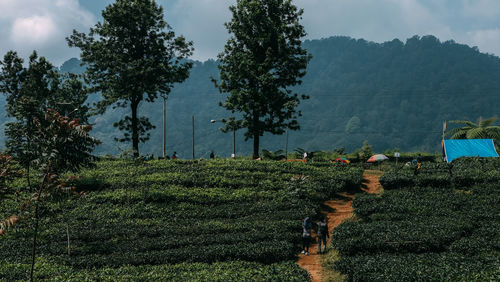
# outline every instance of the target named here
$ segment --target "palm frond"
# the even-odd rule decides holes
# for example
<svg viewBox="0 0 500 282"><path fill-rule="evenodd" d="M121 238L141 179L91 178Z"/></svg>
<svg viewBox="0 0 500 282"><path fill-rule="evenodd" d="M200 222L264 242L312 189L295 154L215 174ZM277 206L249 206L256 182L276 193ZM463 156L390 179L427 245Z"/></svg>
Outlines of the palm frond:
<svg viewBox="0 0 500 282"><path fill-rule="evenodd" d="M467 139L466 135L467 133L467 131L461 130L459 131L457 131L454 135L449 138L453 139Z"/></svg>
<svg viewBox="0 0 500 282"><path fill-rule="evenodd" d="M482 119L479 123L479 127L488 127L495 122L498 118L496 117L490 117L490 118L483 120Z"/></svg>
<svg viewBox="0 0 500 282"><path fill-rule="evenodd" d="M484 129L485 128L474 128L469 130L468 130L466 134L467 139L482 139L486 138L486 133Z"/></svg>
<svg viewBox="0 0 500 282"><path fill-rule="evenodd" d="M486 128L486 130L488 137L497 140L499 143L500 141L500 126L494 126Z"/></svg>
<svg viewBox="0 0 500 282"><path fill-rule="evenodd" d="M307 152L302 148L296 148L294 151L300 154L304 154L302 153Z"/></svg>
<svg viewBox="0 0 500 282"><path fill-rule="evenodd" d="M445 133L445 136L448 136L458 134L459 132L463 132L460 134L459 135L465 134L466 131L472 129L469 127L465 127L463 128L456 128L449 131ZM454 139L458 139L456 138L451 138Z"/></svg>
<svg viewBox="0 0 500 282"><path fill-rule="evenodd" d="M459 124L464 124L469 126L473 128L477 128L478 126L478 125L470 121L460 120L453 120L449 122Z"/></svg>

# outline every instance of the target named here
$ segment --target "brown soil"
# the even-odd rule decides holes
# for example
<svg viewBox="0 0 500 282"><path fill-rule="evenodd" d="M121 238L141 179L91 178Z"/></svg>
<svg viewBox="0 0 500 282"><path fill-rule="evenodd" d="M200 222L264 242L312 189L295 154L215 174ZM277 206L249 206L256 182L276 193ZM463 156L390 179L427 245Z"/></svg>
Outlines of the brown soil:
<svg viewBox="0 0 500 282"><path fill-rule="evenodd" d="M382 187L379 181L380 176L384 173L378 171L368 170L367 169L363 175L364 181L365 182L361 189L366 192L369 193L378 193L380 192Z"/></svg>
<svg viewBox="0 0 500 282"><path fill-rule="evenodd" d="M326 201L322 203L323 209L321 213L328 217L329 234L331 234L333 229L334 228L339 225L346 219L352 216L353 209L352 204L353 194L345 193L338 193L338 199ZM309 272L313 282L318 282L322 281L323 275L322 276L323 269L320 260L320 255L317 254L317 248L318 248L314 231L312 233L313 239L310 248L310 252L309 256L302 254L299 255L298 265ZM367 171L363 174L364 184L361 189L368 193L379 193L381 186L379 182L379 178L381 174L376 171ZM331 238L329 238L329 245Z"/></svg>

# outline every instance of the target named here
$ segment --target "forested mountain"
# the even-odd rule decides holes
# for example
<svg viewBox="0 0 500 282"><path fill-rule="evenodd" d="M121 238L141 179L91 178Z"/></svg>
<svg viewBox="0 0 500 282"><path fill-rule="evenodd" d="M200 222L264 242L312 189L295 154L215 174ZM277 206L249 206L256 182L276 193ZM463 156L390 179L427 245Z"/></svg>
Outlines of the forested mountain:
<svg viewBox="0 0 500 282"><path fill-rule="evenodd" d="M491 55L480 53L477 49L451 41L443 42L432 36L419 37L415 36L404 43L396 39L381 44L344 37L334 37L318 40L305 41L304 46L313 56L302 84L296 89L311 97L300 105L303 115L299 120L302 130L289 133L289 150L299 147L309 150L331 150L343 146L349 151L359 148L366 139L378 151L397 147L403 150L439 151L443 120L476 120L479 116L488 117L500 114L500 58ZM218 93L209 77L217 77L217 63L211 59L205 62L195 62L189 79L174 88L167 101L167 149L169 154L176 150L183 158L191 158L191 117L195 115L195 141L196 157L207 157L211 148L220 156L229 156L232 149L232 136L219 131L220 123L211 124L210 119L220 119L231 115L217 104L225 97ZM129 147L114 141L121 133L111 125L128 109L118 109L94 118L95 127L93 134L104 142L98 149L98 154L119 154L119 148ZM151 132L151 140L141 146L141 153L161 154L162 132L162 100L158 99L155 104L142 104L140 112L150 117L152 122L157 128ZM262 148L273 150L285 148L285 136L266 135L261 141ZM244 142L243 132L237 132L237 154L251 154L251 142ZM62 65L61 70L67 72L82 72L78 59L72 59ZM0 121L0 140L3 136L4 114ZM93 95L88 101L96 101L99 95ZM2 110L5 100L2 96L0 103Z"/></svg>

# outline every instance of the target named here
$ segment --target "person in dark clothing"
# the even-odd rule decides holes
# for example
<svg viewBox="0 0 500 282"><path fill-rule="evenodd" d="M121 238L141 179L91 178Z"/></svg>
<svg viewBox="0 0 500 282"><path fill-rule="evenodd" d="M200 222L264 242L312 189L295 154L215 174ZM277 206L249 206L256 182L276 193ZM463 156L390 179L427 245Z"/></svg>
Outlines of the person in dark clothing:
<svg viewBox="0 0 500 282"><path fill-rule="evenodd" d="M214 151L212 150L211 149L210 158L210 159L214 159L215 157Z"/></svg>
<svg viewBox="0 0 500 282"><path fill-rule="evenodd" d="M309 255L309 247L311 239L311 229L312 225L309 217L305 217L307 218L303 219L302 226L303 230L302 235L302 248L303 246L302 254Z"/></svg>
<svg viewBox="0 0 500 282"><path fill-rule="evenodd" d="M326 248L327 238L329 238L328 223L326 222L326 218L324 218L319 222L317 223L318 227L317 235L318 239L318 252L319 254L324 253L326 252ZM322 247L322 242L323 244L323 250Z"/></svg>

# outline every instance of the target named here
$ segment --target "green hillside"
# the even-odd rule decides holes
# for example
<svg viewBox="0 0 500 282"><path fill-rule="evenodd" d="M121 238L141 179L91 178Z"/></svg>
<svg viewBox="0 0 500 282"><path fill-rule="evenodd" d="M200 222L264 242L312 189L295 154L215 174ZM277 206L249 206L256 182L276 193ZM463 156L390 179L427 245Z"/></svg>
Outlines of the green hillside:
<svg viewBox="0 0 500 282"><path fill-rule="evenodd" d="M344 223L333 231L332 246L340 252L340 258L331 267L348 275L348 281L496 281L500 274L500 218L498 212L500 197L498 192L500 177L500 161L496 159L467 158L453 161L452 169L446 164L424 163L419 174L415 176L412 168L394 169L385 173L380 180L385 191L380 195L358 194L352 203L358 220Z"/></svg>
<svg viewBox="0 0 500 282"><path fill-rule="evenodd" d="M80 173L81 181L77 184L76 195L60 198L45 199L46 204L39 210L43 213L40 223L37 273L35 277L39 279L58 279L64 281L101 280L222 281L260 280L265 281L305 281L309 275L294 262L300 250L301 218L318 215L321 200L330 198L339 191L351 190L361 184L362 169L356 167L334 166L330 163L296 163L223 160L198 161L151 161L139 163L120 161L100 161L95 168ZM0 219L15 215L20 216L19 223L0 237L0 280L26 279L30 264L33 221L29 218L34 209L32 205L21 204L30 196L22 193L16 197L12 196L0 200ZM70 254L68 254L68 233L70 240ZM24 187L22 181L15 186Z"/></svg>
<svg viewBox="0 0 500 282"><path fill-rule="evenodd" d="M396 147L408 151L439 151L442 121L460 119L470 120L498 115L500 106L500 58L491 55L480 53L477 49L451 41L441 42L432 36L410 38L405 43L397 40L380 44L346 37L336 37L305 41L304 46L313 56L303 83L297 90L312 97L300 104L304 116L299 119L301 131L289 132L289 149L300 147L309 150L331 150L343 146L349 151L360 147L365 139L378 151ZM170 155L175 150L184 158L191 158L191 117L195 115L195 141L196 157L208 157L209 151L214 150L218 155L229 156L232 150L232 136L218 131L221 123L210 124L209 120L231 116L217 104L225 97L218 93L210 79L217 76L216 61L209 60L205 62L195 62L189 79L174 88L167 101L167 150ZM93 133L104 142L98 149L98 154L119 153L119 147L127 148L126 144L118 144L114 140L121 133L111 125L125 112L120 109L95 118L95 128ZM158 100L155 104L143 104L140 111L150 117L152 122L157 128L152 132L150 141L141 146L141 153L161 154L162 130L162 101ZM262 148L273 150L285 148L285 136L266 135L262 140ZM237 154L251 154L251 143L245 142L242 132L237 132ZM81 72L76 59L72 59L61 67L63 71ZM99 97L94 96L89 100L94 101Z"/></svg>
<svg viewBox="0 0 500 282"><path fill-rule="evenodd" d="M324 200L339 199L339 192L357 193L353 201L354 215L333 230L325 267L346 275L346 281L496 281L499 274L500 256L499 236L500 232L498 183L500 179L500 161L496 159L465 158L454 162L452 167L442 163L423 163L419 174L415 175L413 167L400 167L387 170L380 180L383 187L379 194L361 193L363 169L357 166L317 162L306 163L239 160L166 161L162 160L138 162L122 160L100 160L96 168L82 171L74 193L42 198L35 280L71 281L308 281L309 275L296 262L300 251L301 219L309 215L316 223ZM3 230L0 237L0 281L26 280L29 274L33 228L33 205L23 179L10 184L17 193L0 198L0 219L19 215L17 224Z"/></svg>

